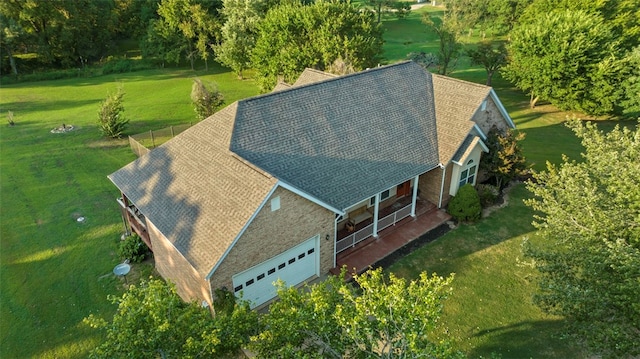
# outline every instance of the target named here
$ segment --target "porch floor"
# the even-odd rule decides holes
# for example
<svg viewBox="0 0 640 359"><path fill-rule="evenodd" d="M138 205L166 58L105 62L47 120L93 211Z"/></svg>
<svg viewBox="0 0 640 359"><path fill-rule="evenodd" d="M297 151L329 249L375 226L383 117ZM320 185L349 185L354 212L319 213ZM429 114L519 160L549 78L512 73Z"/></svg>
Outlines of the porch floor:
<svg viewBox="0 0 640 359"><path fill-rule="evenodd" d="M451 216L444 211L439 209L432 204L425 201L416 207L416 217L409 217L405 218L396 224L385 229L378 233L378 237L371 237L357 244L357 245L338 254L336 260L337 266L329 271L335 275L339 274L342 267L346 265L347 273L347 280L351 279L353 273L361 273L370 268L380 265L382 261L403 248L409 247L411 243L422 238L451 219Z"/></svg>

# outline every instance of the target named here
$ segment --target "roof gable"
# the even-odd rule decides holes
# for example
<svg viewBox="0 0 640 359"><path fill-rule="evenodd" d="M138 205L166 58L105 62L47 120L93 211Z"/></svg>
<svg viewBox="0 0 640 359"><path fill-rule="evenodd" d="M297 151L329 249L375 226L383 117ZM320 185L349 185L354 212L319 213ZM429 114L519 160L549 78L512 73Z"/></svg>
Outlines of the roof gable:
<svg viewBox="0 0 640 359"><path fill-rule="evenodd" d="M245 100L239 101L231 143L231 150L280 180L307 193L336 208L342 209L437 166L438 161L435 113L431 75L414 62L407 62L292 88Z"/></svg>
<svg viewBox="0 0 640 359"><path fill-rule="evenodd" d="M233 120L237 105L233 104L201 122L109 176L112 181L158 229L187 260L204 276L219 259L276 184L277 180L237 158L228 150Z"/></svg>

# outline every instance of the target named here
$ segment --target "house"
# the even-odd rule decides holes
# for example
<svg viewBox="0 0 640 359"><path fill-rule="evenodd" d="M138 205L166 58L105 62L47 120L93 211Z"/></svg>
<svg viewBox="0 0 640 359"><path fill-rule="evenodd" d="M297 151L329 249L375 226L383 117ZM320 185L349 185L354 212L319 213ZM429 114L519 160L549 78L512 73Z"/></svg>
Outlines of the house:
<svg viewBox="0 0 640 359"><path fill-rule="evenodd" d="M429 73L413 62L405 62L338 77L308 68L293 85L281 84L271 93L235 102L161 146L108 176L123 194L119 201L127 222L153 250L158 273L176 284L179 294L186 300L199 300L211 305L216 288L225 288L259 306L276 296L272 283L279 277L291 286L326 273L336 265L336 254L350 245L336 235L346 227L365 220L372 222L359 237L374 236L390 222L380 217L382 210L394 208L394 219L414 215L418 196L442 208L464 183L475 184L481 152L489 151L482 141L492 126L504 129L513 128L514 124L493 90L489 87ZM402 207L393 207L400 199L404 201Z"/></svg>

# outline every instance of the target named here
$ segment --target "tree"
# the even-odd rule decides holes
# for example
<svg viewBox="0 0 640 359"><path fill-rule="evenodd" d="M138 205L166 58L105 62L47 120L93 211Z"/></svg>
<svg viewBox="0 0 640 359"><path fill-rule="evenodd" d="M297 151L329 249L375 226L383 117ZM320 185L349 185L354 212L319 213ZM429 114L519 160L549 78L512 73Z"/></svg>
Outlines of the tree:
<svg viewBox="0 0 640 359"><path fill-rule="evenodd" d="M266 4L264 0L224 0L224 5L222 12L226 20L222 28L222 44L214 47L217 60L229 67L242 79L244 70L250 67L251 63L251 52L253 51L258 33L258 23L263 17Z"/></svg>
<svg viewBox="0 0 640 359"><path fill-rule="evenodd" d="M591 95L593 89L591 76L598 76L597 70L602 62L616 59L618 53L617 42L609 28L600 17L581 11L554 11L540 16L532 22L519 25L511 33L511 41L508 48L510 57L509 63L504 67L502 72L506 78L531 96L530 104L533 108L539 99L544 99L561 108L582 111L592 114L602 114L611 109L606 103L612 103L611 97L616 98L618 94L610 94L606 98ZM600 80L606 80L606 76L600 76ZM605 73L611 74L605 67ZM618 80L617 76L612 78Z"/></svg>
<svg viewBox="0 0 640 359"><path fill-rule="evenodd" d="M364 3L366 6L371 7L376 15L377 23L381 23L381 16L384 11L389 11L394 13L400 18L406 17L410 13L411 9L410 3L401 1L389 0L365 0Z"/></svg>
<svg viewBox="0 0 640 359"><path fill-rule="evenodd" d="M218 36L219 25L217 20L211 12L213 10L206 7L194 0L162 0L158 8L159 19L150 30L157 32L163 39L171 41L169 46L179 49L179 52L184 54L186 59L190 61L191 68L194 69L194 62L197 55L204 60L206 65L210 54L211 46L217 42Z"/></svg>
<svg viewBox="0 0 640 359"><path fill-rule="evenodd" d="M453 358L461 356L452 349L446 340L439 340L435 334L444 301L449 293L453 275L445 279L434 275L430 277L423 272L418 279L409 282L392 274L386 279L380 268L353 277L360 290L344 282L344 270L342 277L331 277L322 283L310 287L304 291L283 287L280 282L279 300L271 305L269 312L261 318L261 332L252 339L251 346L260 357L352 358L409 358L426 357Z"/></svg>
<svg viewBox="0 0 640 359"><path fill-rule="evenodd" d="M471 49L466 52L471 59L472 64L477 65L482 65L485 69L487 73L487 78L486 85L491 86L493 76L501 67L507 63L507 51L505 45L500 42L495 48L491 42L483 41L478 45L477 49Z"/></svg>
<svg viewBox="0 0 640 359"><path fill-rule="evenodd" d="M211 313L194 302L186 303L177 294L174 286L157 279L144 280L138 285L131 285L122 297L108 296L112 303L118 305L118 309L110 323L92 314L83 321L94 328L106 330L106 339L92 351L91 357L96 358L132 357L139 358L199 358L212 357L237 351L246 340L257 323L257 314L249 309L247 304L236 304L231 306L229 312L218 313L212 318Z"/></svg>
<svg viewBox="0 0 640 359"><path fill-rule="evenodd" d="M124 110L123 99L125 93L120 87L115 93L109 94L105 100L101 104L98 114L99 128L104 136L112 138L120 138L122 135L125 128L129 121L121 114Z"/></svg>
<svg viewBox="0 0 640 359"><path fill-rule="evenodd" d="M571 321L570 331L598 351L607 356L633 357L640 354L640 343L637 339L640 328L640 303L637 298L640 290L640 191L638 180L640 176L640 126L633 129L616 127L608 133L598 130L595 124L575 120L568 123L585 148L582 162L570 161L566 156L559 166L547 163L547 170L534 174L535 182L529 182L526 187L536 196L524 202L538 212L534 224L539 230L540 243L526 245L526 254L531 257L540 273L538 293L535 298L538 305L547 312L564 316Z"/></svg>
<svg viewBox="0 0 640 359"><path fill-rule="evenodd" d="M191 97L197 117L200 121L214 114L217 109L224 103L224 96L218 91L216 83L210 82L203 82L202 80L195 78L192 86Z"/></svg>
<svg viewBox="0 0 640 359"><path fill-rule="evenodd" d="M439 49L437 54L438 62L438 73L446 76L455 65L457 61L461 46L458 40L457 30L454 26L454 23L448 21L448 17L435 17L426 12L422 17L422 21L434 31L439 38Z"/></svg>
<svg viewBox="0 0 640 359"><path fill-rule="evenodd" d="M353 66L356 71L375 66L382 51L382 28L376 23L372 12L361 12L353 7L349 2L318 1L308 5L304 5L298 1L285 2L269 10L259 27L259 34L252 56L252 62L256 72L257 82L264 92L274 87L279 79L289 82L295 81L305 68L309 67L324 71L339 58Z"/></svg>
<svg viewBox="0 0 640 359"><path fill-rule="evenodd" d="M495 126L488 132L486 142L489 152L482 155L480 165L483 171L492 178L494 179L496 186L500 189L518 176L524 173L526 169L526 160L518 143L525 139L525 133L515 131L510 129L505 132L500 131Z"/></svg>

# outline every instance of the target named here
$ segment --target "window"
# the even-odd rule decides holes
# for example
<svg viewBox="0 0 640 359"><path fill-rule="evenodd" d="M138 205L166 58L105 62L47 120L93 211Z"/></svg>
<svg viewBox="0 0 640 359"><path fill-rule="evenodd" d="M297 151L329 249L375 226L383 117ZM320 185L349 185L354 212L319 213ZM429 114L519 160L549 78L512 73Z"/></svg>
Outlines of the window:
<svg viewBox="0 0 640 359"><path fill-rule="evenodd" d="M380 202L384 201L385 200L390 197L390 191L389 189L380 193ZM370 206L374 206L375 204L375 196L370 198Z"/></svg>
<svg viewBox="0 0 640 359"><path fill-rule="evenodd" d="M280 197L278 196L271 200L271 211L275 211L279 209L280 209Z"/></svg>
<svg viewBox="0 0 640 359"><path fill-rule="evenodd" d="M487 104L487 100L484 100L481 105L481 111L486 111Z"/></svg>
<svg viewBox="0 0 640 359"><path fill-rule="evenodd" d="M475 178L477 170L477 166L475 164L473 159L470 159L467 163L466 168L462 171L460 176L459 187L461 187L466 184L468 183L472 185L476 184L475 183Z"/></svg>

